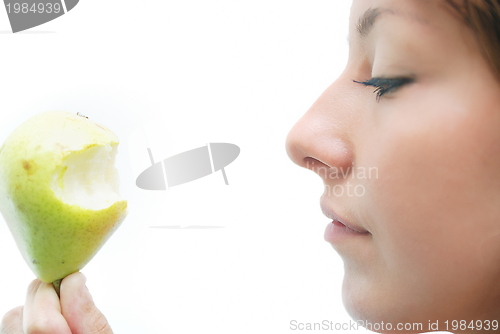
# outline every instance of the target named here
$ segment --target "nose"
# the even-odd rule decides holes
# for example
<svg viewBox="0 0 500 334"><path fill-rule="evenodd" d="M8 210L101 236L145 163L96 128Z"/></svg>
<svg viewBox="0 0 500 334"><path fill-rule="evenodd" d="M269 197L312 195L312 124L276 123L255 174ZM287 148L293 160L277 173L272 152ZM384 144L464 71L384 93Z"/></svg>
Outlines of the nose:
<svg viewBox="0 0 500 334"><path fill-rule="evenodd" d="M344 97L349 95L340 78L326 89L323 93L293 127L288 134L286 140L286 150L289 157L295 164L313 171L326 180L327 176L336 171L341 175L347 176L352 170L354 163L353 128L353 110L352 100Z"/></svg>

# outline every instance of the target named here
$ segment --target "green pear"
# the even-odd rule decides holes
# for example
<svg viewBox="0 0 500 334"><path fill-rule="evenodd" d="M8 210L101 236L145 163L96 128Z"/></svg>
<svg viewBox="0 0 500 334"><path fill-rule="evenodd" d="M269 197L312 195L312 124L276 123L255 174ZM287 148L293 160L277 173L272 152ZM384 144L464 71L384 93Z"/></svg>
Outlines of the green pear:
<svg viewBox="0 0 500 334"><path fill-rule="evenodd" d="M94 256L119 226L127 214L127 202L118 195L119 180L114 161L119 141L116 135L107 128L84 117L60 111L53 111L39 114L29 119L12 132L0 149L0 210L12 234L23 257L38 279L46 283L56 282L74 272L81 270Z"/></svg>

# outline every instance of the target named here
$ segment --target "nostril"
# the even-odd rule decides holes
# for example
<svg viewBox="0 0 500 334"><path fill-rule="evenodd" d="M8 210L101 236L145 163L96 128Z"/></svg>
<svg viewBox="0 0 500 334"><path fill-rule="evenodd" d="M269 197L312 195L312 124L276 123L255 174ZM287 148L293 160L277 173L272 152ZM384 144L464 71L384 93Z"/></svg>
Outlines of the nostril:
<svg viewBox="0 0 500 334"><path fill-rule="evenodd" d="M303 159L304 162L303 167L309 169L317 174L322 177L326 176L331 167L319 160L315 158L308 156Z"/></svg>

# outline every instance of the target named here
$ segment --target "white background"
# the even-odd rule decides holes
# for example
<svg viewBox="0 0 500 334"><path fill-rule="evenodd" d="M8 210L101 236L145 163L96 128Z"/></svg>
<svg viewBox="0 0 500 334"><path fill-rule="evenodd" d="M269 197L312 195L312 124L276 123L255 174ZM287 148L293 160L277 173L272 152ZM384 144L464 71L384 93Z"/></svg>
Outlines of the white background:
<svg viewBox="0 0 500 334"><path fill-rule="evenodd" d="M291 333L290 321L350 323L340 297L343 268L340 258L322 236L329 219L320 214L319 200L324 185L318 176L293 164L285 153L285 139L289 130L321 93L341 72L347 60L347 32L350 1L341 0L167 1L82 0L73 10L60 18L25 32L12 35L5 10L0 9L0 97L0 141L26 119L40 112L57 109L81 113L113 130L121 139L117 163L121 179L121 195L128 200L129 214L120 228L82 271L95 301L116 333ZM184 151L202 146L209 142L228 142L240 146L241 154L226 170L229 186L225 185L221 172L162 192L145 191L135 187L135 179L150 163L146 147L151 148L156 161ZM26 288L35 277L22 259L6 225L0 216L0 316L13 307L24 303ZM149 227L162 225L219 225L221 229L158 229Z"/></svg>

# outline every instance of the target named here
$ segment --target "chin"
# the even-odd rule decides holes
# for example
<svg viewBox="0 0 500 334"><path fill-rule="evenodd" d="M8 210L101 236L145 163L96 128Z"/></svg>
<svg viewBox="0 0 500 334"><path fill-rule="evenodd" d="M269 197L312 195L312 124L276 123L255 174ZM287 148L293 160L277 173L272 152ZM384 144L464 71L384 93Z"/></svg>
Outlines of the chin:
<svg viewBox="0 0 500 334"><path fill-rule="evenodd" d="M361 321L380 322L380 304L375 303L377 291L367 286L358 278L353 275L348 275L346 272L342 286L342 298L344 306L350 317L357 322Z"/></svg>
<svg viewBox="0 0 500 334"><path fill-rule="evenodd" d="M369 330L379 333L392 333L396 332L413 333L417 333L426 332L428 324L428 319L420 321L420 315L415 312L415 305L410 302L408 296L402 296L396 291L396 287L387 289L375 280L359 275L350 275L346 272L343 282L342 289L342 297L344 306L350 317L361 326ZM422 323L422 330L408 330L396 331L395 326L399 323ZM392 331L386 327L389 322L392 326Z"/></svg>

